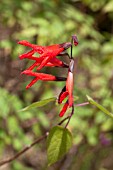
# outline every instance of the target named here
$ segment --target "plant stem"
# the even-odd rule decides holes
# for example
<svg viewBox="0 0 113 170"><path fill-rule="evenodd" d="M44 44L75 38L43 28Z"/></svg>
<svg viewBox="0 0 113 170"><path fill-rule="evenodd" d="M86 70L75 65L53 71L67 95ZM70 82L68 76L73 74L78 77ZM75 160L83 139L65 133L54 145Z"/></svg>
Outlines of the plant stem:
<svg viewBox="0 0 113 170"><path fill-rule="evenodd" d="M66 129L68 125L72 116L74 113L74 104L72 107L72 111L68 119L68 121L65 126Z"/></svg>

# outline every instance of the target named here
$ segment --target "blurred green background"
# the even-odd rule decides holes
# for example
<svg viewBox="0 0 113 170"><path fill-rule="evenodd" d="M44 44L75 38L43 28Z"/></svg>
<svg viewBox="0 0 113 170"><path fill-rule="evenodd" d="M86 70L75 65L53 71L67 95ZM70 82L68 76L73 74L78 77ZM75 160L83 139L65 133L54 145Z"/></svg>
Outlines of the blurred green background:
<svg viewBox="0 0 113 170"><path fill-rule="evenodd" d="M25 39L26 40L41 45L49 45L55 43L60 43L71 40L71 35L76 34L80 44L74 48L73 55L76 59L74 94L79 99L74 103L79 103L87 101L86 94L90 96L105 107L110 111L113 112L113 0L100 0L96 1L92 0L32 0L1 0L0 3L0 82L0 161L16 153L35 139L42 135L61 120L58 115L62 106L58 106L54 102L49 104L44 107L34 109L24 112L19 112L17 111L27 106L32 103L40 100L49 98L54 96L57 97L65 83L44 82L40 81L36 83L33 87L26 91L25 87L32 78L25 76L20 76L21 71L27 68L32 62L27 60L19 60L18 56L28 50L22 46L18 45L17 41ZM87 106L75 108L75 113L69 125L69 128L73 135L74 139L73 146L69 153L60 161L47 169L46 146L46 141L42 142L34 147L12 163L0 167L0 170L75 170L113 170L113 120L96 108L89 105ZM46 68L42 71L56 75L67 75L67 70L60 68ZM63 59L68 63L68 58ZM69 111L65 114L68 115Z"/></svg>

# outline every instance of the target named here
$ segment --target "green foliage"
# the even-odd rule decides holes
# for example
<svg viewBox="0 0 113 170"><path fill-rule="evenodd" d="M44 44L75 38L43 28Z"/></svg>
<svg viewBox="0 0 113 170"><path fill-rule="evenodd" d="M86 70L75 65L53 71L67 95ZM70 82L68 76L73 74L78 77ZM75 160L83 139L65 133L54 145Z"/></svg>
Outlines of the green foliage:
<svg viewBox="0 0 113 170"><path fill-rule="evenodd" d="M8 91L2 88L0 88L0 95L1 93L0 98L0 117L5 117L3 118L7 117L10 112L12 112L16 111L22 107L22 103L20 99L19 101L19 99L16 95L12 95L9 93L8 92Z"/></svg>
<svg viewBox="0 0 113 170"><path fill-rule="evenodd" d="M103 10L105 11L103 12L113 12L113 0L112 0L108 2L105 6Z"/></svg>
<svg viewBox="0 0 113 170"><path fill-rule="evenodd" d="M72 145L72 136L68 129L60 127L61 126L56 126L52 128L49 133L47 140L47 152L48 164L49 166L59 160L68 152Z"/></svg>

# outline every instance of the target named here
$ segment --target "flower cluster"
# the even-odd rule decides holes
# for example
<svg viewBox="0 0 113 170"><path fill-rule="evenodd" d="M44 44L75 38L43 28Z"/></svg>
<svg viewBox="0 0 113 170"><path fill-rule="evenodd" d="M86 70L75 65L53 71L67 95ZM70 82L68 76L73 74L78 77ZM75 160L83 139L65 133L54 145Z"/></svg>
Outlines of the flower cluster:
<svg viewBox="0 0 113 170"><path fill-rule="evenodd" d="M71 42L67 42L60 44L56 44L48 46L41 46L29 43L28 41L23 40L18 42L18 44L26 46L31 48L31 51L28 52L19 56L20 59L28 59L36 61L31 65L31 66L21 73L21 74L25 74L31 76L35 77L34 78L26 87L27 90L29 88L39 80L46 81L66 81L66 84L59 95L58 99L58 103L61 104L64 99L67 98L67 100L62 109L59 115L61 117L65 114L66 110L71 106L73 111L73 78L74 64L74 60L72 56L72 50L73 42L76 47L78 45L78 41L76 36L74 35L72 36L72 40ZM54 76L54 75L42 73L38 72L44 67L61 67L68 68L68 74L67 78ZM69 65L57 58L57 56L63 56L68 53L64 52L69 48L71 48L71 55L68 54L70 61ZM35 56L35 52L39 54L39 57ZM36 71L34 71L34 68L36 68Z"/></svg>

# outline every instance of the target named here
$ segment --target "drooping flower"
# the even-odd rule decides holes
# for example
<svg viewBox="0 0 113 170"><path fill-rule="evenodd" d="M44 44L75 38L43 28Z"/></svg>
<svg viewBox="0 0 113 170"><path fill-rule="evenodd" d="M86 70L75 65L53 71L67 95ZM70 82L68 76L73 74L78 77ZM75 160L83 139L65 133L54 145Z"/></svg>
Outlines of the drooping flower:
<svg viewBox="0 0 113 170"><path fill-rule="evenodd" d="M64 106L61 111L59 115L61 117L64 115L68 107L72 107L73 105L73 82L74 84L73 79L74 64L74 60L72 58L69 65L68 74L68 76L66 82L66 87L65 85L61 92L58 99L58 103L61 104L64 99L68 96L68 99L64 105Z"/></svg>
<svg viewBox="0 0 113 170"><path fill-rule="evenodd" d="M36 60L32 67L30 67L30 69L32 68L32 70L35 66L39 65L40 66L36 69L38 70L42 69L45 66L49 66L47 65L52 66L50 65L55 66L64 66L68 67L63 62L56 58L56 56L63 52L64 51L68 48L71 47L71 43L69 42L64 43L60 44L56 44L49 46L40 46L32 44L27 41L23 40L24 41L20 41L17 43L29 47L33 49L27 53L23 54L18 57L21 59L27 58L29 59ZM41 54L38 58L32 55L35 53Z"/></svg>

